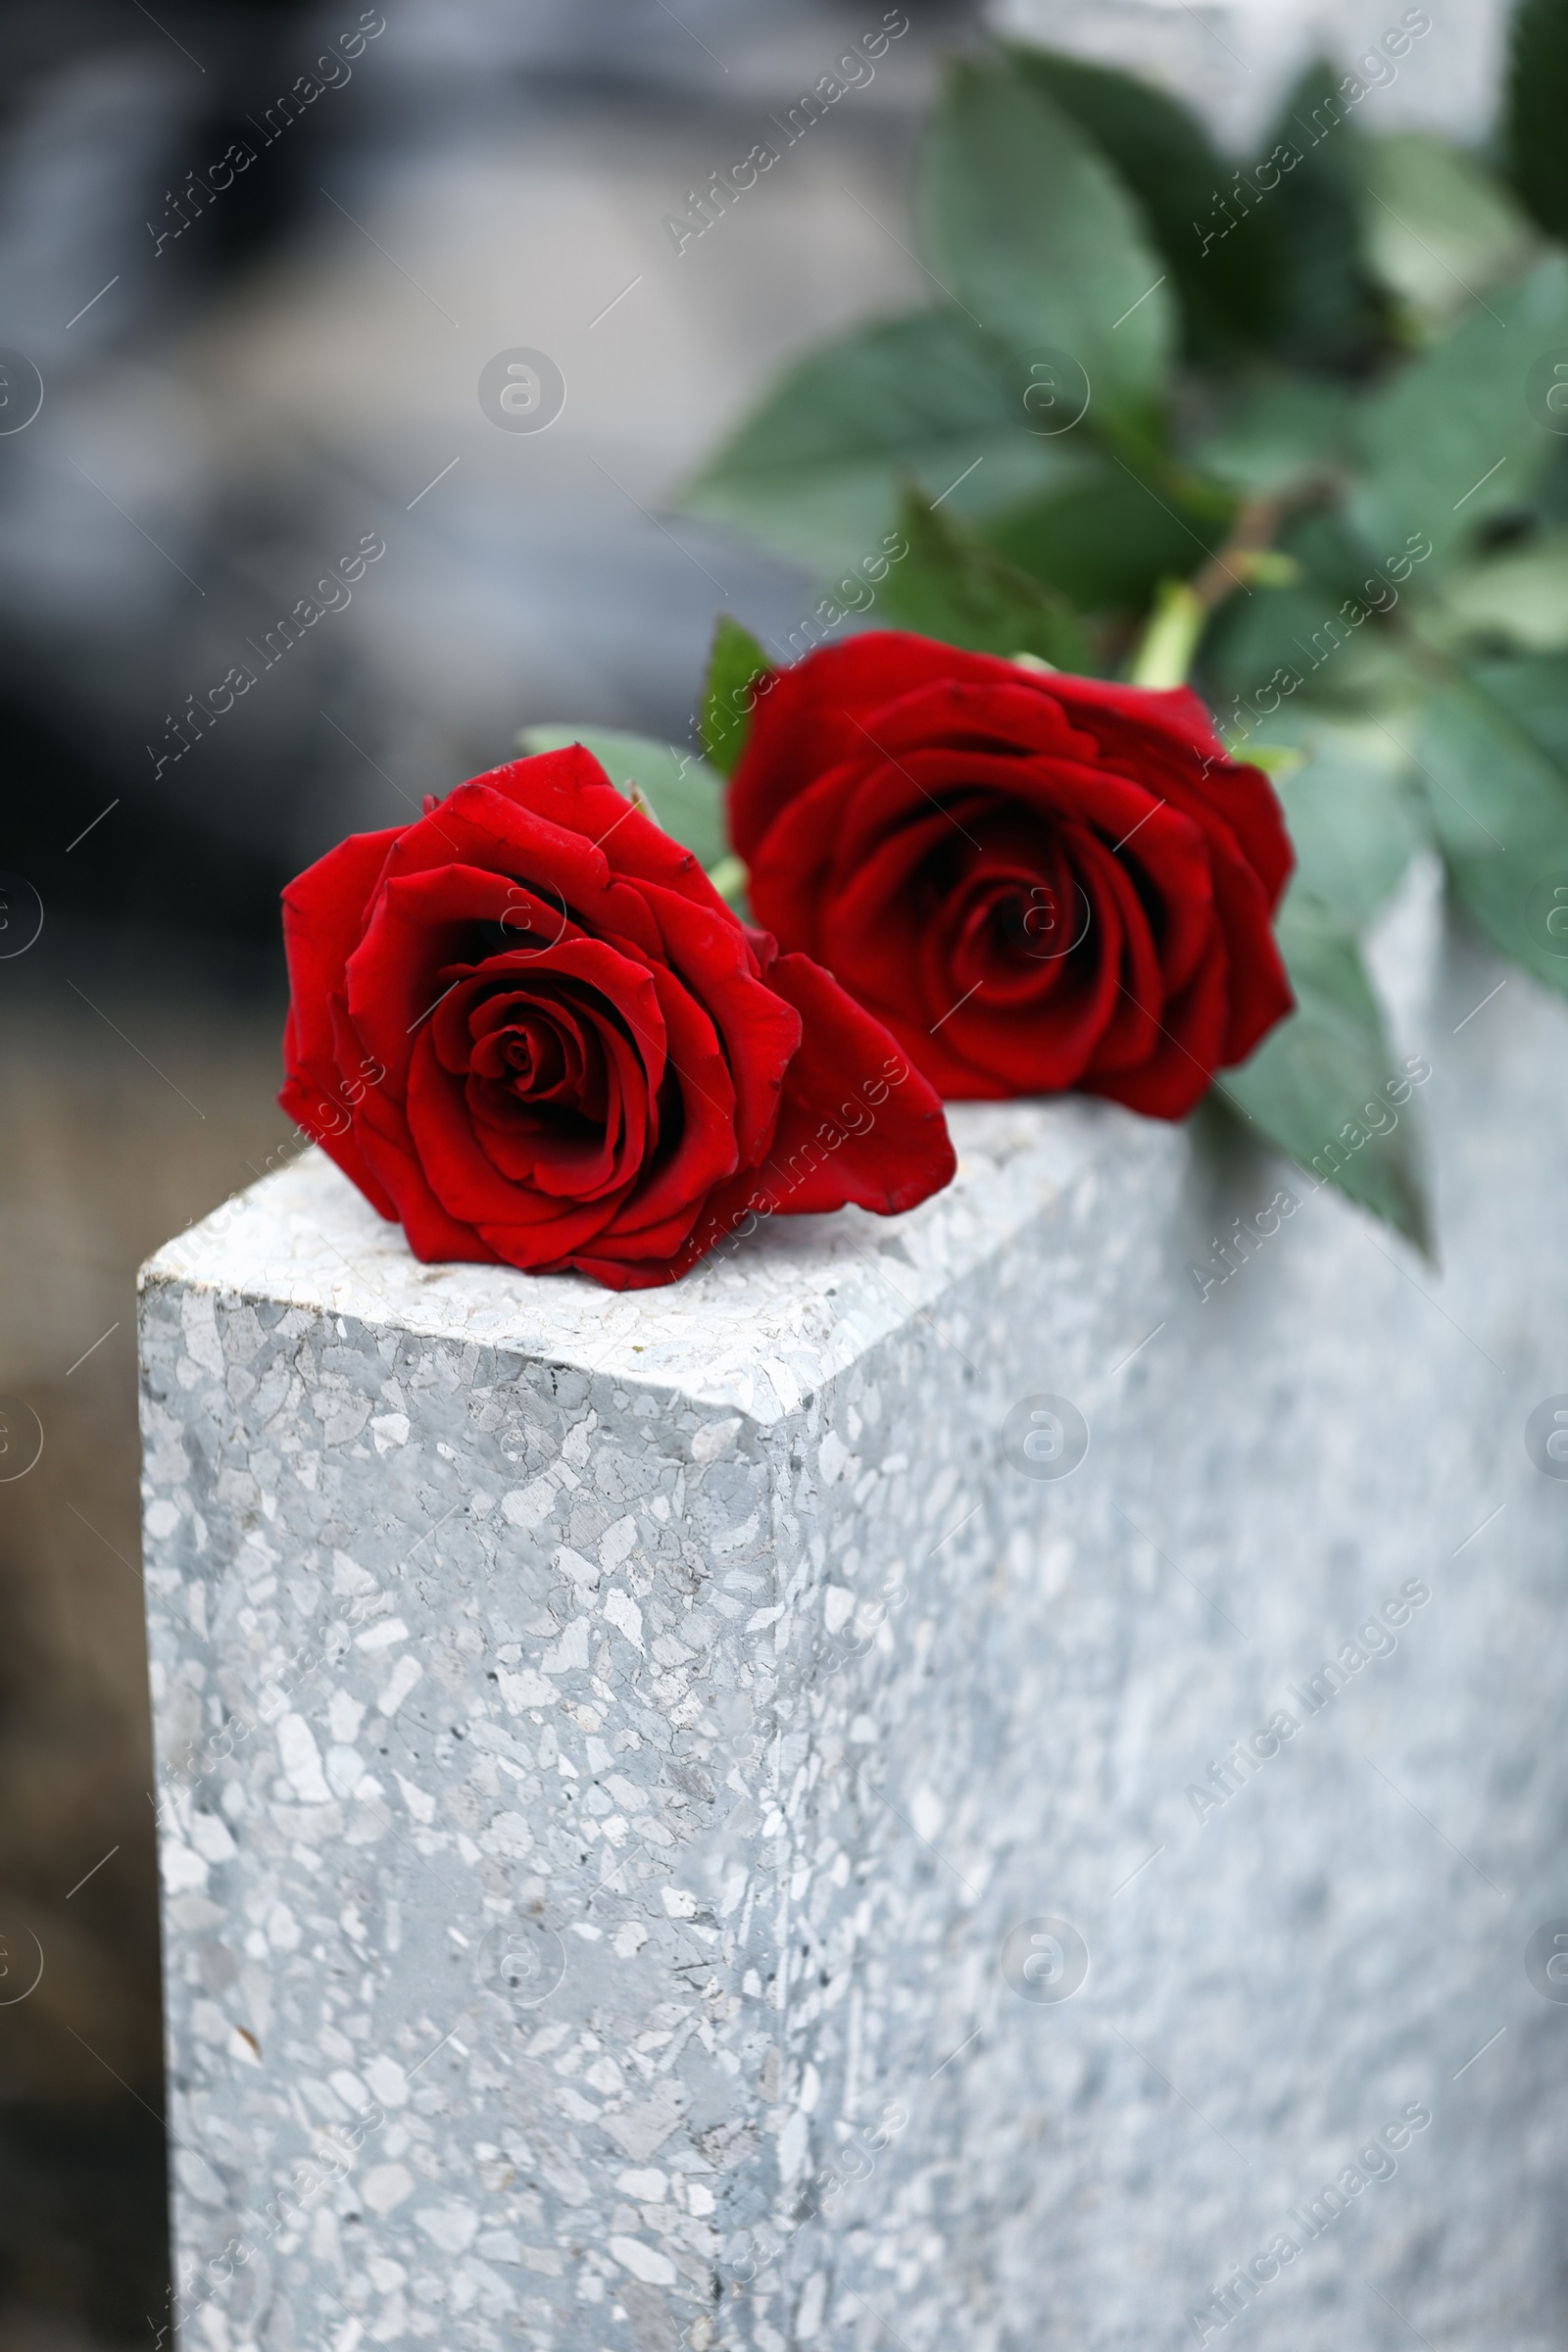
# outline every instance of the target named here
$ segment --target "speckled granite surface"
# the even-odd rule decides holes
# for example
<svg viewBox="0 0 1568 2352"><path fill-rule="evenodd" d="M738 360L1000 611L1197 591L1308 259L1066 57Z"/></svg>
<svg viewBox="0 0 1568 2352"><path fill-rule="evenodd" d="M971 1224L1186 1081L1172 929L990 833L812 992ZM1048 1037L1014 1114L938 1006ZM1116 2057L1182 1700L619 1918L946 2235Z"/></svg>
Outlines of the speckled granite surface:
<svg viewBox="0 0 1568 2352"><path fill-rule="evenodd" d="M147 1580L159 1738L181 2340L219 2352L414 2343L669 2352L677 2345L1127 2349L1247 2332L1269 2352L1407 2342L1542 2352L1564 2336L1554 2206L1568 2138L1568 2011L1526 1979L1525 1942L1568 1904L1566 1484L1539 1473L1521 1442L1526 1414L1568 1382L1568 1268L1559 1237L1566 1017L1522 976L1453 1034L1499 974L1461 943L1433 969L1392 937L1408 1036L1429 1055L1444 1276L1331 1197L1310 1199L1202 1303L1186 1263L1282 1182L1272 1162L1212 1159L1193 1137L1084 1102L957 1111L958 1184L908 1217L792 1220L671 1290L618 1299L573 1281L424 1268L314 1153L169 1247L143 1276Z"/></svg>

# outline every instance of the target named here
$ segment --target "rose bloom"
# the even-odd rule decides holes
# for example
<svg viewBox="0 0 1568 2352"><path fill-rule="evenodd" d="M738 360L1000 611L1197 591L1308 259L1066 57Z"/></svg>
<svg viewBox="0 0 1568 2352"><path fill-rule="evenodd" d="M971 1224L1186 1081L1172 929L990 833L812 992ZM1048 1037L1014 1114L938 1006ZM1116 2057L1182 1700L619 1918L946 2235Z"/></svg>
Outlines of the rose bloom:
<svg viewBox="0 0 1568 2352"><path fill-rule="evenodd" d="M866 632L761 679L747 745L732 779L729 817L757 912L786 947L816 956L891 1032L944 1097L1002 1098L1077 1088L1172 1120L1193 1109L1218 1069L1244 1060L1294 1003L1270 921L1295 860L1279 807L1263 773L1227 758L1199 698L1043 670L897 632Z"/></svg>
<svg viewBox="0 0 1568 2352"><path fill-rule="evenodd" d="M283 921L291 987L281 1102L386 1218L400 1220L416 1257L502 1262L536 1273L576 1269L616 1290L668 1283L720 1240L768 1214L830 1210L851 1201L884 1214L906 1209L951 1180L956 1160L938 1101L884 1029L810 959L743 925L683 849L617 792L586 750L576 747L513 763L463 785L416 823L346 840L287 887Z"/></svg>

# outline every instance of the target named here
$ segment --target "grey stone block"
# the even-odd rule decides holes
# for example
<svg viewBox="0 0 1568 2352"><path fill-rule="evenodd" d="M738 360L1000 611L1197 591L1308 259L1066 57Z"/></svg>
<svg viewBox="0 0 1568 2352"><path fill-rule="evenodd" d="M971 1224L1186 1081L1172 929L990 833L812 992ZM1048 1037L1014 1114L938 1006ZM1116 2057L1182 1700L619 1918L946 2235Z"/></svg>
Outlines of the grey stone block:
<svg viewBox="0 0 1568 2352"><path fill-rule="evenodd" d="M1568 2016L1526 1941L1568 1908L1562 1484L1525 1451L1526 1415L1567 1383L1568 1271L1559 1240L1565 1013L1520 975L1466 1022L1500 974L1411 907L1385 944L1434 1142L1446 1273L1271 1162L1083 1102L957 1109L958 1182L909 1217L783 1220L670 1290L626 1297L477 1267L428 1268L312 1152L161 1252L142 1282L148 1605L159 1750L181 2341L217 2352L414 2343L669 2352L676 2346L1128 2349L1229 2334L1212 2291L1259 2257L1233 2306L1264 2352L1434 2341L1543 2352L1564 2335L1556 2226ZM1291 1181L1301 1204L1203 1299L1187 1263Z"/></svg>

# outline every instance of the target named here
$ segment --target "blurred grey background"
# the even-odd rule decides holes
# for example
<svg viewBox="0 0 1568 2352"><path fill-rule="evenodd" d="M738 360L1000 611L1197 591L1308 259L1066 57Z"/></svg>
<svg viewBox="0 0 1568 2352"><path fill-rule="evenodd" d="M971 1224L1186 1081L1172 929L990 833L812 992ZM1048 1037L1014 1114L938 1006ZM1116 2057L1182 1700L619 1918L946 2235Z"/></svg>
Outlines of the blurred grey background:
<svg viewBox="0 0 1568 2352"><path fill-rule="evenodd" d="M256 1177L290 1133L272 1103L283 1001L276 895L284 879L349 830L391 823L507 753L520 724L550 719L630 725L682 743L716 611L781 640L810 603L809 577L671 511L677 485L785 357L850 321L925 298L906 215L910 158L943 57L984 29L971 0L907 0L908 26L875 70L704 234L678 245L665 224L885 16L881 0L391 0L381 8L14 0L0 21L0 725L7 780L1 857L0 1391L36 1412L46 1437L38 1465L0 1490L0 2352L166 2341L157 1932L136 1501L133 1269L165 1238ZM1348 56L1390 16L1386 1L997 0L996 24L1153 71L1241 142L1314 44ZM1479 131L1496 67L1493 0L1449 0L1387 114ZM548 354L565 382L564 408L546 431L502 431L479 404L485 364L518 347ZM364 540L385 550L286 650L276 624ZM199 733L181 715L243 663L256 683ZM48 1957L35 1992L7 1996L33 1936Z"/></svg>
<svg viewBox="0 0 1568 2352"><path fill-rule="evenodd" d="M662 511L673 488L786 352L867 312L918 300L925 281L901 243L909 145L942 38L962 31L962 12L933 10L709 232L678 249L663 221L750 147L883 11L873 0L769 8L737 0L387 2L386 24L287 127L276 103L360 18L359 9L212 8L153 23L126 0L98 9L39 8L11 18L10 113L0 164L0 332L44 377L36 420L0 440L0 686L23 775L23 830L11 862L45 864L118 793L122 804L48 885L126 917L207 927L268 937L277 881L350 829L385 823L505 754L520 722L553 717L637 724L683 739L715 608L790 623L808 583ZM185 753L176 729L183 709L255 653L330 564L373 532L387 550L362 582ZM515 347L543 349L565 378L565 409L547 431L498 430L476 395L485 362ZM260 152L227 188L212 184L232 141Z"/></svg>
<svg viewBox="0 0 1568 2352"><path fill-rule="evenodd" d="M679 248L663 224L884 15L879 1L390 0L380 9L14 1L0 24L0 717L7 771L0 944L6 1118L0 1124L0 1390L37 1412L46 1436L38 1466L0 1490L0 2348L158 2343L167 2309L157 1932L136 1498L133 1269L158 1243L256 1176L291 1131L273 1104L283 1000L276 894L285 878L351 829L389 824L508 753L521 723L549 718L632 724L683 742L716 611L783 635L804 608L808 578L667 511L673 488L786 354L858 316L921 298L905 214L911 147L944 49L972 35L964 9L922 6L875 71L704 236ZM477 397L485 363L518 346L548 353L565 380L565 407L546 431L499 430ZM276 624L365 539L386 549L286 650ZM257 682L205 729L187 711L239 663ZM48 1959L37 1990L8 2004L35 1936ZM306 75L320 90L295 113L280 103Z"/></svg>

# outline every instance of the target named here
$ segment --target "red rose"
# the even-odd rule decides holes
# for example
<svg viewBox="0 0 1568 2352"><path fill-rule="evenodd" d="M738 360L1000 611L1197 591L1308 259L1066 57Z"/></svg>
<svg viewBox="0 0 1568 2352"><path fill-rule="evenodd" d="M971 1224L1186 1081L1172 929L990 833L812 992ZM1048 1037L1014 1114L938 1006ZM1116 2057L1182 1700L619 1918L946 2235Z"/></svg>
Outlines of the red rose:
<svg viewBox="0 0 1568 2352"><path fill-rule="evenodd" d="M1270 919L1295 860L1277 802L1262 772L1227 759L1198 697L1048 672L901 633L871 632L819 651L760 682L749 739L730 787L732 838L750 867L753 906L785 946L816 956L892 1033L946 1098L998 1098L1077 1088L1169 1119L1189 1112L1220 1067L1242 1061L1294 1004Z"/></svg>
<svg viewBox="0 0 1568 2352"><path fill-rule="evenodd" d="M809 959L744 926L710 887L696 860L622 797L587 752L578 747L513 763L464 785L416 823L344 841L284 892L284 930L291 985L281 1102L388 1219L399 1219L417 1258L502 1261L535 1273L577 1269L617 1290L668 1283L752 1213L906 1209L949 1182L956 1164L938 1102L884 1030Z"/></svg>

